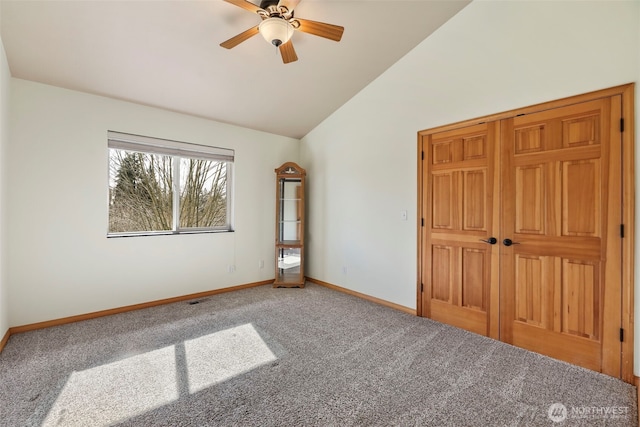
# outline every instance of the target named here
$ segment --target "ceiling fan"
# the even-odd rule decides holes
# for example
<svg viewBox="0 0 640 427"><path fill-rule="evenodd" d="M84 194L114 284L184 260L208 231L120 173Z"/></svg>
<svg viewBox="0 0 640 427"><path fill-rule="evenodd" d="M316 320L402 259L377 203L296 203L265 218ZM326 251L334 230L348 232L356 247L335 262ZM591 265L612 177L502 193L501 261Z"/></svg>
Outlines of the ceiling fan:
<svg viewBox="0 0 640 427"><path fill-rule="evenodd" d="M262 20L260 24L241 33L220 44L224 48L230 49L253 36L259 33L270 43L279 49L284 63L294 62L298 59L292 43L291 37L296 30L336 41L340 41L344 31L344 27L294 17L294 9L301 0L262 0L259 6L246 0L223 0L244 9L258 14Z"/></svg>

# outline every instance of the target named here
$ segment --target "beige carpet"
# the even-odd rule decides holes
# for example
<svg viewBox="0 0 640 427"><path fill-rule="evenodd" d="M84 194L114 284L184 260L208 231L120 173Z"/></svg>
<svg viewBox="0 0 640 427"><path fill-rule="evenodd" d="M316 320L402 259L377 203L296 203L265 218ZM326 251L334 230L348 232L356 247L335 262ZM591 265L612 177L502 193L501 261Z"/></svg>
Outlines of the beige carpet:
<svg viewBox="0 0 640 427"><path fill-rule="evenodd" d="M587 425L628 426L637 425L636 388L615 379L444 325L364 301L311 283L304 289L276 289L266 286L213 296L196 304L178 303L71 324L12 336L0 357L0 426L456 426L516 426Z"/></svg>

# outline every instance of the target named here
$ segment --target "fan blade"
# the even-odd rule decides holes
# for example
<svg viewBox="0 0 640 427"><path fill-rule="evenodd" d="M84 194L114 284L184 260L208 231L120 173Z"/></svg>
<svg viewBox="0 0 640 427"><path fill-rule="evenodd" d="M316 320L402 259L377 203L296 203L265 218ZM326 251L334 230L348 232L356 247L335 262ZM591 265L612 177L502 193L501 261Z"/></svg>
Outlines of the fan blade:
<svg viewBox="0 0 640 427"><path fill-rule="evenodd" d="M285 64L299 60L298 59L293 44L290 39L287 43L281 44L279 48L282 58L282 59Z"/></svg>
<svg viewBox="0 0 640 427"><path fill-rule="evenodd" d="M277 7L279 8L283 6L286 7L289 12L293 11L296 6L298 5L301 0L280 0Z"/></svg>
<svg viewBox="0 0 640 427"><path fill-rule="evenodd" d="M220 46L225 48L230 49L234 47L253 36L259 33L258 26L255 26L239 34L220 44Z"/></svg>
<svg viewBox="0 0 640 427"><path fill-rule="evenodd" d="M297 29L303 32L322 37L332 40L336 41L340 41L345 28L340 26L325 23L302 19L296 18L295 20L300 24Z"/></svg>
<svg viewBox="0 0 640 427"><path fill-rule="evenodd" d="M225 1L232 4L252 12L257 13L262 10L264 10L250 2L245 0L223 0Z"/></svg>

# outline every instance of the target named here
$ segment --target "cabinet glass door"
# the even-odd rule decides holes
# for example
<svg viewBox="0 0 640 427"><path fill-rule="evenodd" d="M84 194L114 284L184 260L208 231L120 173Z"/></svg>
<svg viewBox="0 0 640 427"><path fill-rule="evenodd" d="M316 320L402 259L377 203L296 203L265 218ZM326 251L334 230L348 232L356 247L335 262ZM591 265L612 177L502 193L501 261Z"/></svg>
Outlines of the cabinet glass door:
<svg viewBox="0 0 640 427"><path fill-rule="evenodd" d="M301 264L302 258L302 248L298 247L282 247L277 248L276 259L277 266L276 273L276 281L283 284L288 283L299 283L303 281Z"/></svg>
<svg viewBox="0 0 640 427"><path fill-rule="evenodd" d="M297 244L300 242L302 233L301 224L302 211L303 207L301 201L301 190L302 188L300 179L292 179L284 178L280 180L280 210L278 230L278 239L280 243L291 244Z"/></svg>

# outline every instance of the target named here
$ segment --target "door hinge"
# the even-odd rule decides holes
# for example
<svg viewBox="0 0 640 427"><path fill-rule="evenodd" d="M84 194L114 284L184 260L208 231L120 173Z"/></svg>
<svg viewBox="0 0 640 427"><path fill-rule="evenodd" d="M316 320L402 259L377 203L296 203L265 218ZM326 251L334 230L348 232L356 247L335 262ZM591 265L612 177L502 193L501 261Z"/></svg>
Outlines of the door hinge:
<svg viewBox="0 0 640 427"><path fill-rule="evenodd" d="M620 237L622 238L626 237L624 235L624 224L620 224Z"/></svg>
<svg viewBox="0 0 640 427"><path fill-rule="evenodd" d="M624 132L624 118L621 118L620 121L620 132Z"/></svg>
<svg viewBox="0 0 640 427"><path fill-rule="evenodd" d="M620 342L624 342L624 329L622 328L620 328Z"/></svg>
<svg viewBox="0 0 640 427"><path fill-rule="evenodd" d="M424 227L424 218L421 218L421 226Z"/></svg>
<svg viewBox="0 0 640 427"><path fill-rule="evenodd" d="M421 284L421 292L425 291L424 290L424 286L422 282Z"/></svg>
<svg viewBox="0 0 640 427"><path fill-rule="evenodd" d="M424 160L424 151L422 151L421 154L421 159Z"/></svg>

